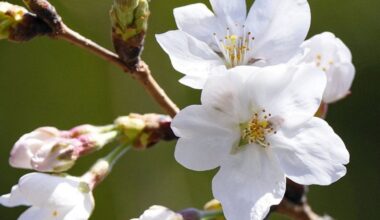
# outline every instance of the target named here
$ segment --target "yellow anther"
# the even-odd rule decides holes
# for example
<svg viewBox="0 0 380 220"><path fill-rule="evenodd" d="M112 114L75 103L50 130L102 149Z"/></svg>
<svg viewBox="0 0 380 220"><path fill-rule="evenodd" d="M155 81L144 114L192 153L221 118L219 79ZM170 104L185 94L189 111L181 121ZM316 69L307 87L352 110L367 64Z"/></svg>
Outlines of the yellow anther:
<svg viewBox="0 0 380 220"><path fill-rule="evenodd" d="M250 60L250 54L248 52L252 46L252 42L254 38L251 36L251 32L246 32L244 24L243 26L236 25L242 28L242 34L237 34L229 28L227 28L226 35L222 38L218 38L217 34L213 33L215 41L219 49L225 60L225 63L228 68L236 67L235 66L248 64Z"/></svg>
<svg viewBox="0 0 380 220"><path fill-rule="evenodd" d="M264 112L263 110L261 114L255 113L254 114L250 121L246 124L242 126L242 143L244 144L248 144L255 143L260 145L264 147L269 147L270 143L266 141L266 136L271 133L276 133L273 126L271 122L269 121L268 117L269 115L270 118L271 114L265 114L265 110Z"/></svg>
<svg viewBox="0 0 380 220"><path fill-rule="evenodd" d="M228 37L232 42L236 42L236 41L238 38L238 36L234 35L232 35Z"/></svg>
<svg viewBox="0 0 380 220"><path fill-rule="evenodd" d="M52 214L53 217L57 217L59 213L58 212L57 210L54 210Z"/></svg>

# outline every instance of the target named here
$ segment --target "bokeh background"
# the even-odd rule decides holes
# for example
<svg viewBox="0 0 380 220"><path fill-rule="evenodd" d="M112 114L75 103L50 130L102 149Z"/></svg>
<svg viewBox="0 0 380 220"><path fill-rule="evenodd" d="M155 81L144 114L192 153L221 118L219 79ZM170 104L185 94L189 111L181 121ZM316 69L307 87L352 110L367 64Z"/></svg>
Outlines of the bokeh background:
<svg viewBox="0 0 380 220"><path fill-rule="evenodd" d="M8 193L19 177L28 171L13 169L8 164L9 151L17 139L23 134L41 126L50 125L63 129L68 129L76 125L87 123L103 125L109 123L118 116L134 112L144 113L161 111L139 85L128 76L115 67L87 52L61 41L42 37L27 43L16 44L5 41L0 41L0 194ZM379 219L380 195L380 164L379 117L380 47L379 43L380 35L379 15L380 0L309 0L312 11L312 25L309 36L326 31L332 31L351 48L357 73L350 97L331 106L328 116L329 122L346 143L351 153L351 161L348 167L348 174L340 181L330 187L311 186L308 198L314 209L319 213L327 213L338 219L352 220L359 219ZM96 220L112 219L123 220L138 216L152 204L161 204L176 210L188 207L202 207L205 202L212 198L210 183L215 171L197 173L187 170L179 165L173 158L174 143L161 142L157 147L145 152L129 152L115 168L113 173L95 190L96 208L91 219ZM172 9L179 6L199 2L209 3L204 0L152 0L150 26L143 57L153 70L154 75L174 100L182 107L199 102L199 92L180 85L177 81L182 75L173 70L167 56L159 47L154 38L154 34L176 29L172 14ZM110 25L108 13L112 0L51 0L63 17L66 23L83 34L108 48L112 48L110 41ZM80 160L70 174L79 175L86 171L96 159L110 151L111 147ZM11 209L0 207L0 220L14 220L26 207ZM22 4L22 0L12 0L11 3ZM270 219L285 219L279 216L274 216Z"/></svg>

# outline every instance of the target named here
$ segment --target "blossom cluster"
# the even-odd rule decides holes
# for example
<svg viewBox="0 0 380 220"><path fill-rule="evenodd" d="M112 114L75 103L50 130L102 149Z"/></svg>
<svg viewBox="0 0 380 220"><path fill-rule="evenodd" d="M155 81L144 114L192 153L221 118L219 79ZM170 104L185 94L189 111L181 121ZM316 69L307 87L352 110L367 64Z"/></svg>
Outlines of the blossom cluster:
<svg viewBox="0 0 380 220"><path fill-rule="evenodd" d="M260 220L265 218L272 205L280 204L286 189L286 177L301 185L328 185L336 181L346 174L346 165L349 161L349 154L343 141L324 120L314 116L321 106L338 101L348 95L355 73L350 51L345 44L331 33L326 32L305 40L310 26L311 15L308 0L256 0L247 14L245 0L210 0L213 12L203 4L193 4L174 9L174 15L178 29L157 35L158 42L170 58L174 68L185 75L179 82L195 89L202 89L201 104L186 107L174 118L172 129L179 138L176 146L175 159L184 166L192 170L201 171L220 168L212 182L213 194L222 204L225 217L230 220Z"/></svg>
<svg viewBox="0 0 380 220"><path fill-rule="evenodd" d="M85 220L90 217L95 204L92 192L99 182L107 176L113 165L131 146L137 149L145 149L162 140L178 137L174 158L185 167L197 171L219 169L212 181L212 192L218 204L217 213L223 213L227 220L261 220L266 218L272 206L280 203L284 197L287 178L301 185L328 185L334 183L346 174L346 166L349 162L349 154L343 141L323 118L327 105L338 101L348 96L355 73L351 52L345 44L332 33L326 32L306 39L310 26L311 14L307 0L255 0L247 14L246 0L210 0L213 11L201 3L193 4L174 9L174 18L179 29L156 35L158 43L169 56L174 69L186 75L179 81L184 85L201 90L201 104L188 106L180 111L172 120L165 116L154 114L139 115L135 114L118 118L113 124L105 126L81 125L69 130L62 130L52 127L42 127L22 136L13 147L9 161L12 167L37 171L24 175L8 194L0 196L0 204L7 207L28 206L27 210L20 215L19 220ZM201 219L203 211L188 209L178 213L161 206L153 206L134 220L187 220L189 215L194 219ZM112 142L123 142L104 158L99 159L83 176L77 177L64 173L74 166L79 158L102 148ZM0 1L0 18L6 22L0 22L0 38L7 38L22 14L27 11ZM122 19L133 19L122 11L115 7L110 15ZM145 32L148 13L148 1L144 1L141 10L145 10L143 27ZM127 30L119 29L121 35Z"/></svg>

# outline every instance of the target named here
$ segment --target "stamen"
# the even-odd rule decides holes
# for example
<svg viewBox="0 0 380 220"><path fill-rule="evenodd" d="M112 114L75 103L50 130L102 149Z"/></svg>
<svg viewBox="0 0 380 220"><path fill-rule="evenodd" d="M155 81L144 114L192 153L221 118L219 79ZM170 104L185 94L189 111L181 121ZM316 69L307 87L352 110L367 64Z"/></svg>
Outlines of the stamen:
<svg viewBox="0 0 380 220"><path fill-rule="evenodd" d="M276 134L277 132L274 127L274 126L269 120L272 115L273 114L265 114L266 110L264 109L263 109L260 114L256 112L251 119L246 125L242 127L242 142L250 144L255 143L260 145L265 148L270 146L270 143L266 141L266 136L271 133Z"/></svg>
<svg viewBox="0 0 380 220"><path fill-rule="evenodd" d="M315 58L315 62L316 66L320 68L322 71L327 72L334 63L334 60L333 59L329 59L328 62L324 57L323 59L322 54L318 53Z"/></svg>
<svg viewBox="0 0 380 220"><path fill-rule="evenodd" d="M55 217L57 217L59 213L57 212L59 211L55 210L52 212L52 216Z"/></svg>
<svg viewBox="0 0 380 220"><path fill-rule="evenodd" d="M241 31L238 30L238 35L232 33L231 29L228 27L226 30L226 34L223 38L219 38L215 32L214 35L214 39L225 60L227 67L231 68L235 66L241 65L250 64L249 62L254 58L248 58L248 50L249 52L251 47L254 39L251 35L253 33L249 32L247 34L245 25L241 25ZM240 28L238 24L236 24L236 28Z"/></svg>

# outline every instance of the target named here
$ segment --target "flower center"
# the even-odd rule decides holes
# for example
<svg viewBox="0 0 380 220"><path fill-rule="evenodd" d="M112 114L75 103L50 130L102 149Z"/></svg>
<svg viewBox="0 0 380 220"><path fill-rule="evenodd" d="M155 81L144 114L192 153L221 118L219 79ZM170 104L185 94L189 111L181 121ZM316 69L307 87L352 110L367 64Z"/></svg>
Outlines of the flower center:
<svg viewBox="0 0 380 220"><path fill-rule="evenodd" d="M334 60L332 59L328 60L328 62L325 62L327 61L323 59L322 55L318 53L315 58L315 60L316 66L325 72L327 72L331 67L334 63Z"/></svg>
<svg viewBox="0 0 380 220"><path fill-rule="evenodd" d="M237 24L237 29L242 29L236 31L241 33L239 34L234 34L228 27L225 36L221 38L214 32L214 39L221 53L225 60L227 68L231 68L240 65L250 64L255 62L255 59L251 59L248 55L249 52L252 47L252 42L253 44L254 38L251 32L246 32L244 25L240 27Z"/></svg>
<svg viewBox="0 0 380 220"><path fill-rule="evenodd" d="M266 139L267 135L272 133L276 134L275 128L274 128L273 124L269 121L269 117L273 116L270 113L266 115L266 110L262 110L261 112L256 112L248 123L242 125L241 128L242 128L241 133L241 145L255 143L260 145L265 148L270 146L270 144Z"/></svg>

